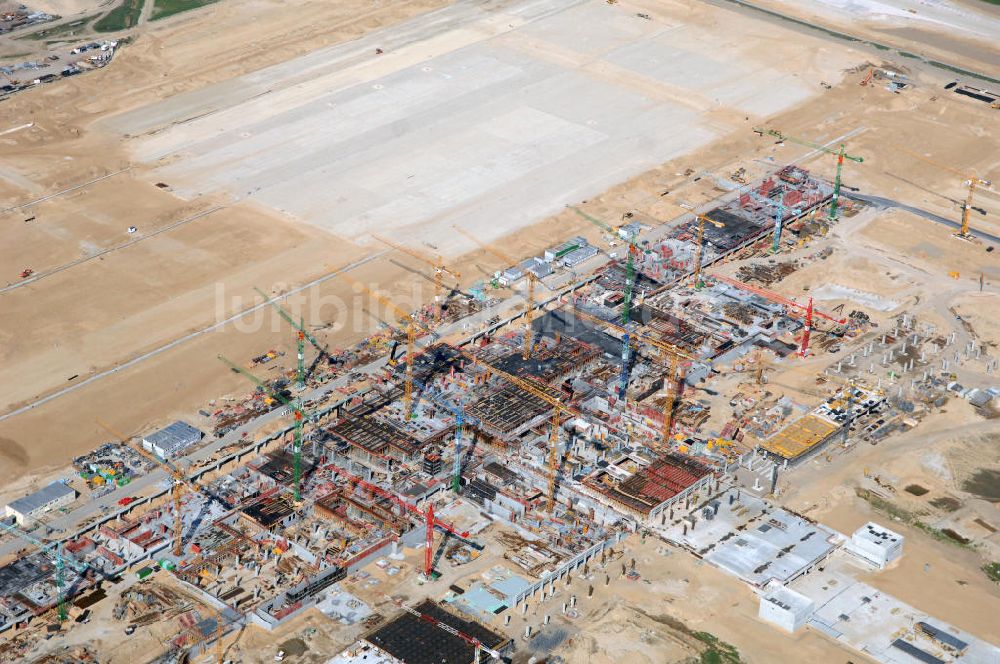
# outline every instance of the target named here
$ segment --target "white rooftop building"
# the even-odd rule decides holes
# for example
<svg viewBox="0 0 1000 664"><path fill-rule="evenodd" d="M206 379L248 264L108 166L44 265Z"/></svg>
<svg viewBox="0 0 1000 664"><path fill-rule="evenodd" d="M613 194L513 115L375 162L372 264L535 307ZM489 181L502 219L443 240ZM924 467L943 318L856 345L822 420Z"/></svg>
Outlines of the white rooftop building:
<svg viewBox="0 0 1000 664"><path fill-rule="evenodd" d="M142 444L145 449L166 460L179 455L186 449L200 441L203 435L201 431L182 421L176 421L166 427L143 437Z"/></svg>
<svg viewBox="0 0 1000 664"><path fill-rule="evenodd" d="M76 499L77 493L74 489L61 482L54 482L31 494L18 499L6 505L6 516L13 516L18 525L24 526L29 522L45 513L71 503Z"/></svg>
<svg viewBox="0 0 1000 664"><path fill-rule="evenodd" d="M782 585L777 585L760 596L760 601L758 617L763 620L773 624L790 633L794 632L807 623L815 608L815 603L808 597Z"/></svg>
<svg viewBox="0 0 1000 664"><path fill-rule="evenodd" d="M855 531L845 546L845 550L879 569L883 569L902 555L904 537L899 534L871 522L869 522Z"/></svg>
<svg viewBox="0 0 1000 664"><path fill-rule="evenodd" d="M551 263L560 260L568 254L582 247L588 246L587 240L581 236L577 236L556 246L545 250L543 256L544 261Z"/></svg>

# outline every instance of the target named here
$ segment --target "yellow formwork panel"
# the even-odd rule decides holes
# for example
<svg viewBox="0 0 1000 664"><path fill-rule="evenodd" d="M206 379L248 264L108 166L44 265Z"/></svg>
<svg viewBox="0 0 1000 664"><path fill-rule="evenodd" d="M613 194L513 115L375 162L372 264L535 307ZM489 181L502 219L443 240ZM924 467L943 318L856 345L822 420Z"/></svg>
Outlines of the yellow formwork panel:
<svg viewBox="0 0 1000 664"><path fill-rule="evenodd" d="M762 443L761 447L769 452L790 460L797 458L824 440L840 427L813 414L808 414L784 428L767 441Z"/></svg>

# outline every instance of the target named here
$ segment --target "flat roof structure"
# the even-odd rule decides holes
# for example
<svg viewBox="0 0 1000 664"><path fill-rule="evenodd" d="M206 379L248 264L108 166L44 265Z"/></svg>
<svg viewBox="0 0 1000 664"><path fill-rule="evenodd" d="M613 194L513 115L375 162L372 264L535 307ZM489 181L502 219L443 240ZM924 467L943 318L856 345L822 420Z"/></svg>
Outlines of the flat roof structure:
<svg viewBox="0 0 1000 664"><path fill-rule="evenodd" d="M361 417L346 419L327 430L333 436L373 454L384 454L390 447L406 455L418 454L422 446L421 442L411 435L385 420L366 415Z"/></svg>
<svg viewBox="0 0 1000 664"><path fill-rule="evenodd" d="M840 429L836 424L810 413L791 423L768 439L760 444L761 448L772 454L787 460L794 460L806 454L824 442L831 434Z"/></svg>
<svg viewBox="0 0 1000 664"><path fill-rule="evenodd" d="M38 554L20 558L5 566L0 567L0 596L9 597L34 584L54 574L56 568L43 554Z"/></svg>
<svg viewBox="0 0 1000 664"><path fill-rule="evenodd" d="M169 425L151 434L144 436L142 441L145 448L166 459L174 456L200 441L203 436L202 432L183 421L175 421Z"/></svg>
<svg viewBox="0 0 1000 664"><path fill-rule="evenodd" d="M405 610L400 615L375 629L364 637L365 641L405 664L467 664L474 661L476 653L474 647L464 639ZM474 621L456 616L431 600L425 600L413 608L420 613L478 640L490 649L505 650L511 645L510 639L487 628ZM485 663L490 657L481 652L485 659L480 660Z"/></svg>
<svg viewBox="0 0 1000 664"><path fill-rule="evenodd" d="M783 509L773 509L766 512L740 532L718 542L714 549L704 557L707 561L730 572L756 587L762 587L773 581L784 584L794 579L824 559L837 548L838 533L821 525L811 523L805 519Z"/></svg>
<svg viewBox="0 0 1000 664"><path fill-rule="evenodd" d="M524 359L520 347L497 344L480 350L476 355L498 369L514 375L532 378L544 383L552 383L565 377L572 372L581 370L601 355L601 351L598 347L571 337L563 337L558 344L540 344L529 359Z"/></svg>
<svg viewBox="0 0 1000 664"><path fill-rule="evenodd" d="M263 455L265 460L255 469L260 473L281 484L291 484L294 480L294 456L283 449ZM313 470L313 464L305 460L301 460L300 468L302 476L308 476Z"/></svg>
<svg viewBox="0 0 1000 664"><path fill-rule="evenodd" d="M50 506L58 504L66 504L76 499L76 490L57 480L33 493L13 501L7 505L7 514L31 515Z"/></svg>
<svg viewBox="0 0 1000 664"><path fill-rule="evenodd" d="M646 516L660 505L681 494L712 474L712 470L692 459L669 452L648 466L637 471L623 481L616 484L590 480L587 485L596 489L613 502Z"/></svg>
<svg viewBox="0 0 1000 664"><path fill-rule="evenodd" d="M244 514L265 528L269 528L282 520L294 512L294 506L288 497L283 494L274 498L256 502L242 510Z"/></svg>

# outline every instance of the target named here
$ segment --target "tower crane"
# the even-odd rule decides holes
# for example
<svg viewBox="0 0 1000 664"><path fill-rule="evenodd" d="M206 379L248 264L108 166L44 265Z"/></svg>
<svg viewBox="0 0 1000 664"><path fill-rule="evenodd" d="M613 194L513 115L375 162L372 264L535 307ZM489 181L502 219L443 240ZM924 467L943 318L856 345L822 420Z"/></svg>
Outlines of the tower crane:
<svg viewBox="0 0 1000 664"><path fill-rule="evenodd" d="M462 438L465 424L476 424L478 420L468 415L463 404L456 405L442 396L433 394L426 384L414 379L414 383L422 388L421 396L428 399L450 411L456 417L456 426L454 442L454 450L452 480L452 490L456 493L460 492L461 470Z"/></svg>
<svg viewBox="0 0 1000 664"><path fill-rule="evenodd" d="M664 355L669 358L670 367L664 380L664 386L666 393L666 400L664 406L662 429L662 440L665 444L669 439L673 424L673 414L679 390L679 377L678 370L681 358L696 362L702 361L674 345L640 334L634 335L640 341L656 348ZM623 334L627 332L624 327L602 319L573 306L572 309L573 315L578 316L603 326L612 328Z"/></svg>
<svg viewBox="0 0 1000 664"><path fill-rule="evenodd" d="M383 243L399 251L417 259L431 266L434 270L436 318L439 323L443 320L445 305L447 299L444 295L444 275L446 274L458 281L461 277L460 273L456 270L448 268L443 262L443 258L439 255L434 258L429 257L420 252L393 242L373 234L373 237Z"/></svg>
<svg viewBox="0 0 1000 664"><path fill-rule="evenodd" d="M969 188L963 208L961 227L956 236L965 239L970 238L970 220L974 197L977 188L987 188L991 186L992 182L979 177L974 172L964 173L952 167L941 164L926 157L902 148L898 149L916 158L935 166L965 178L964 184Z"/></svg>
<svg viewBox="0 0 1000 664"><path fill-rule="evenodd" d="M761 135L765 133L776 138L782 142L789 141L837 157L837 165L829 215L829 219L836 220L838 211L841 186L842 169L845 159L858 163L863 163L864 157L846 154L846 145L842 144L836 150L827 146L803 139L787 135L775 129L765 129L755 128L755 132Z"/></svg>
<svg viewBox="0 0 1000 664"><path fill-rule="evenodd" d="M526 306L524 318L524 342L522 357L525 361L530 358L533 344L533 331L532 327L535 307L535 290L539 280L536 274L530 270L526 270L527 283L526 298ZM452 228L467 238L473 241L476 245L511 265L517 266L517 262L504 252L485 244L471 234L457 226L452 225Z"/></svg>
<svg viewBox="0 0 1000 664"><path fill-rule="evenodd" d="M407 346L405 362L404 396L403 401L405 418L410 419L413 415L413 372L416 349L416 340L419 327L413 315L405 311L386 297L372 290L357 280L351 279L353 284L371 297L391 310L401 319L405 320L407 339Z"/></svg>
<svg viewBox="0 0 1000 664"><path fill-rule="evenodd" d="M630 341L630 334L627 329L631 320L631 310L633 299L635 280L635 274L634 255L641 253L641 249L636 245L636 233L632 232L626 240L628 246L627 251L624 297L621 319L621 324L626 329L622 336L621 367L619 379L618 398L624 403L626 396L629 379L630 357L631 352ZM611 234L615 234L615 230L602 221L584 212L576 207L571 207L577 214Z"/></svg>
<svg viewBox="0 0 1000 664"><path fill-rule="evenodd" d="M579 411L564 404L560 398L551 394L552 388L508 373L484 361L471 352L461 347L455 346L456 350L470 361L484 369L489 374L493 374L502 378L518 388L535 396L549 404L553 409L550 433L548 461L549 465L548 492L548 512L553 513L555 506L555 501L559 463L559 456L558 451L561 414L565 413L578 417L583 417Z"/></svg>
<svg viewBox="0 0 1000 664"><path fill-rule="evenodd" d="M753 286L729 277L718 274L711 274L712 278L755 294L785 306L789 314L798 316L803 315L804 319L804 330L799 353L800 357L805 357L807 353L814 316L818 316L824 319L839 325L846 324L846 318L837 319L830 315L814 309L812 296L806 306L770 290ZM804 314L800 314L799 310L804 310Z"/></svg>
<svg viewBox="0 0 1000 664"><path fill-rule="evenodd" d="M174 464L168 460L163 460L143 448L141 444L128 446L129 437L125 436L98 419L97 423L116 438L124 446L129 447L145 458L164 468L170 475L172 480L171 493L174 520L173 531L174 546L173 550L174 556L181 556L183 552L183 522L181 508L182 493L186 483L186 479L183 472Z"/></svg>
<svg viewBox="0 0 1000 664"><path fill-rule="evenodd" d="M753 198L758 201L771 206L774 208L775 222L772 242L771 253L778 253L779 251L784 219L786 212L791 211L793 215L797 215L801 213L800 209L796 207L788 209L785 204L783 196L779 196L777 199L769 196L764 196L752 189L747 192Z"/></svg>
<svg viewBox="0 0 1000 664"><path fill-rule="evenodd" d="M58 593L57 618L61 622L66 621L68 614L66 603L66 588L65 569L67 565L81 576L85 574L89 568L87 564L65 555L63 551L63 543L59 542L58 546L53 546L35 538L31 535L12 525L8 525L0 520L0 528L32 545L53 561L56 567L56 582Z"/></svg>
<svg viewBox="0 0 1000 664"><path fill-rule="evenodd" d="M460 532L452 525L437 518L434 514L433 505L429 505L427 511L422 511L393 492L366 481L361 478L338 466L332 464L326 467L331 473L339 475L356 485L360 486L393 502L402 509L410 512L420 517L426 523L426 544L424 573L426 578L430 579L433 572L433 560L432 553L434 528L439 528L444 531L462 539L469 539L469 532Z"/></svg>
<svg viewBox="0 0 1000 664"><path fill-rule="evenodd" d="M725 224L701 214L695 214L699 223L698 228L696 244L696 255L694 263L694 269L692 278L692 282L697 290L703 287L703 282L701 278L702 265L704 249L704 226L706 221L712 224L718 228L723 228Z"/></svg>
<svg viewBox="0 0 1000 664"><path fill-rule="evenodd" d="M332 360L328 352L328 347L323 345L311 334L307 331L301 318L298 322L277 303L277 299L268 295L256 286L254 290L260 295L275 309L279 316L291 325L297 331L298 379L301 387L304 387L305 380L304 361L304 341L308 341L319 353L317 360L325 357L328 361Z"/></svg>
<svg viewBox="0 0 1000 664"><path fill-rule="evenodd" d="M283 395L271 389L266 383L220 354L217 358L228 366L233 372L238 373L249 379L266 392L270 397L291 409L294 421L293 456L294 478L293 488L295 502L302 501L301 486L302 473L301 466L301 458L303 446L303 437L304 417L300 398L290 400Z"/></svg>
<svg viewBox="0 0 1000 664"><path fill-rule="evenodd" d="M222 502L218 497L213 495L204 487L189 478L172 462L165 459L161 459L154 454L145 450L141 444L129 445L127 441L132 437L126 436L98 418L97 423L116 438L124 446L129 447L148 460L163 468L172 478L171 494L174 520L173 529L173 535L174 543L173 552L175 556L183 556L183 523L181 507L181 499L185 488L192 493L200 493L210 500Z"/></svg>
<svg viewBox="0 0 1000 664"><path fill-rule="evenodd" d="M501 654L494 649L490 648L475 638L466 634L455 628L432 617L389 597L390 599L405 611L424 621L434 625L447 632L460 638L471 645L475 648L475 656L473 664L482 664L481 659L481 653L484 652L490 656L493 660L501 660Z"/></svg>

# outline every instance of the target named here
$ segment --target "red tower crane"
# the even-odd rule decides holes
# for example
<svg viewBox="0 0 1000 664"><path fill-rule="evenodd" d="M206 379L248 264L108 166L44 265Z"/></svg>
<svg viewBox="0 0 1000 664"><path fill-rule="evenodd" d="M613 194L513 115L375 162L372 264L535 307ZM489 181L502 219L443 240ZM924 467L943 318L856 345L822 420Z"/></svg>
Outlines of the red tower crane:
<svg viewBox="0 0 1000 664"><path fill-rule="evenodd" d="M810 296L806 312L803 334L799 354L803 358L807 356L809 342L814 310L813 307L813 298Z"/></svg>
<svg viewBox="0 0 1000 664"><path fill-rule="evenodd" d="M434 528L437 527L457 537L466 539L470 536L468 532L459 532L451 525L434 517L433 505L429 505L427 511L423 512L417 507L406 501L394 493L376 485L366 481L335 465L329 465L327 469L346 478L350 481L392 501L404 509L420 516L426 522L426 543L424 573L426 577L430 578L433 571L432 566L432 555Z"/></svg>
<svg viewBox="0 0 1000 664"><path fill-rule="evenodd" d="M732 278L713 273L712 278L755 294L788 307L788 313L804 318L804 329L799 351L800 357L806 357L814 316L822 318L837 324L846 324L846 318L837 319L830 315L814 309L812 296L810 297L807 306L769 290L747 284Z"/></svg>

